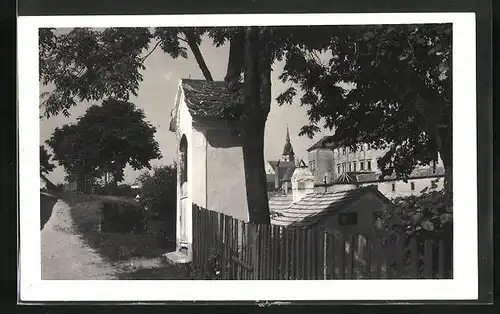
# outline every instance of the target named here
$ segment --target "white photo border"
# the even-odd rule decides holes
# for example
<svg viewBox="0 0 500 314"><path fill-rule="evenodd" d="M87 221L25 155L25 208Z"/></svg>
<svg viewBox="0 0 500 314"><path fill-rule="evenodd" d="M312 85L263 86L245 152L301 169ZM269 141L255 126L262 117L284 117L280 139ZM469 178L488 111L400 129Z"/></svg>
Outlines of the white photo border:
<svg viewBox="0 0 500 314"><path fill-rule="evenodd" d="M20 233L19 246L20 301L243 301L276 300L288 301L343 300L478 300L477 178L476 123L476 19L474 13L395 13L329 14L245 14L223 15L159 15L115 16L23 16L18 18L19 164L19 223ZM453 280L372 280L262 281L131 280L83 281L61 280L41 280L41 252L39 225L40 214L39 181L39 82L38 29L46 27L134 27L175 26L308 25L405 24L417 24L422 23L453 23L453 125L454 231Z"/></svg>

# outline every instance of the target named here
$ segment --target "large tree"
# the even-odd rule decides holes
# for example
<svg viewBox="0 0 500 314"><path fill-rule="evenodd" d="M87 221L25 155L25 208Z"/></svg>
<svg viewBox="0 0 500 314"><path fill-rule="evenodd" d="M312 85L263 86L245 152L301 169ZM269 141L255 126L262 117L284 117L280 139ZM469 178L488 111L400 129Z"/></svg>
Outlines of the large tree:
<svg viewBox="0 0 500 314"><path fill-rule="evenodd" d="M334 141L355 149L358 142L370 143L375 148L387 149L387 153L378 161L383 175L395 174L405 180L417 165L427 165L441 157L445 170L445 185L448 192L452 192L452 131L451 24L435 25L383 25L331 27L330 39L314 50L292 49L281 77L283 81L295 83L302 92L301 103L307 106L311 124L303 127L301 133L311 136L320 130L319 123L324 122L324 127L335 128ZM292 102L298 91L292 86L278 98L280 104Z"/></svg>
<svg viewBox="0 0 500 314"><path fill-rule="evenodd" d="M364 94L370 84L358 79L364 69L359 69L363 64L372 66L371 61L378 62L377 55L383 56L383 50L390 55L391 44L398 40L390 31L386 34L377 30L391 29L395 27L359 27L359 29L340 26L316 26L312 27L232 27L210 28L108 28L101 31L89 29L76 28L65 34L58 34L52 29L40 29L40 78L43 83L54 83L54 91L46 95L43 104L46 116L62 113L67 115L70 108L82 100L96 100L108 97L128 100L129 96L137 94L145 59L158 47L173 58L187 57L187 49L191 50L206 80L213 80L199 47L203 36L208 35L216 46L230 43L226 80L230 89L236 88L243 78L245 110L238 118L243 122L243 144L249 212L251 222L269 223L269 214L263 156L264 130L271 103L271 87L270 74L274 60L284 61L286 65L282 78L297 83L304 91L303 104L311 106L309 112L312 124L304 129L309 134L319 129L315 124L322 118L326 118L328 128L337 125L337 131L343 126L351 127L351 131L337 132L337 136L349 144L354 143L348 139L370 141L368 137L352 136L352 129L369 130L365 125L348 123L359 114L359 110L338 108L347 108L344 91L336 87L335 82L352 80L358 84L357 92L350 94L359 105L371 97ZM354 36L367 33L364 45L373 48L374 41L387 42L384 49L377 48L377 53L358 50L359 44L351 42ZM317 53L330 51L333 59L345 58L330 69L334 74L324 70ZM278 99L282 103L293 99L294 90L290 90ZM350 63L359 53L364 56L364 62ZM433 48L420 44L426 53L437 54ZM417 38L427 38L418 29L413 36ZM388 64L377 63L380 71ZM359 70L348 72L351 67ZM408 162L408 169L415 162ZM349 115L337 114L349 111ZM395 69L393 64L387 69ZM411 81L405 80L401 86Z"/></svg>
<svg viewBox="0 0 500 314"><path fill-rule="evenodd" d="M110 173L115 183L123 180L125 166L129 165L134 169L151 168L150 160L161 158L158 144L153 137L157 129L145 120L144 112L131 103L112 99L105 99L101 106L94 105L89 108L84 115L77 119L77 123L56 128L52 136L47 142L54 152L54 158L69 174L76 176L78 180L89 180L93 181Z"/></svg>
<svg viewBox="0 0 500 314"><path fill-rule="evenodd" d="M47 174L54 170L55 169L55 165L49 162L51 161L52 155L48 153L46 149L42 144L39 148L40 160L40 173L43 174Z"/></svg>

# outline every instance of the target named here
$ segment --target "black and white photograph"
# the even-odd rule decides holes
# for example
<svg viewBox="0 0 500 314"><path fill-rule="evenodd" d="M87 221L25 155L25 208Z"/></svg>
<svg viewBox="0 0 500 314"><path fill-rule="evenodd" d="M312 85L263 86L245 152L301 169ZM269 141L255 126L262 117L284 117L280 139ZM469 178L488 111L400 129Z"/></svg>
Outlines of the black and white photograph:
<svg viewBox="0 0 500 314"><path fill-rule="evenodd" d="M474 14L442 14L376 14L356 18L354 14L290 16L281 23L276 15L251 22L251 15L233 15L232 19L208 18L175 24L178 19L128 17L112 23L112 18L69 20L31 19L24 26L34 38L25 44L30 76L24 88L31 91L19 100L28 108L20 110L20 123L31 126L30 134L21 135L21 195L37 205L38 175L40 179L40 204L21 211L21 271L31 295L43 292L47 298L62 300L65 294L76 298L79 283L93 296L80 296L87 300L106 297L122 301L118 288L123 287L132 299L238 299L236 290L248 286L256 295L238 294L241 299L293 299L302 293L306 298L405 299L403 288L414 284L411 298L431 299L434 292L452 299L477 295L477 239L475 181L475 147L475 83L475 51ZM200 284L196 297L182 294ZM22 171L33 178L23 188ZM227 283L228 296L216 295ZM56 297L44 285L61 292ZM149 296L143 289L155 290Z"/></svg>

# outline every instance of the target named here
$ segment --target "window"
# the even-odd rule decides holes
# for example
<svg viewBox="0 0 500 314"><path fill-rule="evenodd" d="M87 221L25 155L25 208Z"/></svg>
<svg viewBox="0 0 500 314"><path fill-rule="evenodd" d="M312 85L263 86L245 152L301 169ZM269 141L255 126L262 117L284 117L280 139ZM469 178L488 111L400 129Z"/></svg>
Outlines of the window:
<svg viewBox="0 0 500 314"><path fill-rule="evenodd" d="M415 186L414 182L411 182L411 190L414 191L415 190Z"/></svg>
<svg viewBox="0 0 500 314"><path fill-rule="evenodd" d="M344 173L346 170L346 166L344 162L342 165L342 172Z"/></svg>
<svg viewBox="0 0 500 314"><path fill-rule="evenodd" d="M353 171L357 171L356 166L356 162L353 162Z"/></svg>
<svg viewBox="0 0 500 314"><path fill-rule="evenodd" d="M360 161L360 170L364 170L364 161Z"/></svg>
<svg viewBox="0 0 500 314"><path fill-rule="evenodd" d="M395 183L392 183L392 190L394 193L395 189Z"/></svg>
<svg viewBox="0 0 500 314"><path fill-rule="evenodd" d="M181 197L184 197L183 198L187 196L187 187L188 165L188 155L187 157L188 146L187 139L185 135L183 135L180 142L179 153L179 177L181 189Z"/></svg>
<svg viewBox="0 0 500 314"><path fill-rule="evenodd" d="M347 213L340 213L338 219L339 217L339 226L343 226L356 225L358 217L357 216L357 212L351 212Z"/></svg>
<svg viewBox="0 0 500 314"><path fill-rule="evenodd" d="M346 148L344 148L346 147L342 148L342 154L345 155L346 153Z"/></svg>
<svg viewBox="0 0 500 314"><path fill-rule="evenodd" d="M434 160L432 163L432 170L434 174L436 171L436 163Z"/></svg>
<svg viewBox="0 0 500 314"><path fill-rule="evenodd" d="M367 163L367 170L371 170L371 160L368 160Z"/></svg>
<svg viewBox="0 0 500 314"><path fill-rule="evenodd" d="M340 173L341 171L341 167L340 164L337 164L337 173L341 174Z"/></svg>
<svg viewBox="0 0 500 314"><path fill-rule="evenodd" d="M349 166L349 172L353 171L352 170L352 165L350 162L348 166Z"/></svg>

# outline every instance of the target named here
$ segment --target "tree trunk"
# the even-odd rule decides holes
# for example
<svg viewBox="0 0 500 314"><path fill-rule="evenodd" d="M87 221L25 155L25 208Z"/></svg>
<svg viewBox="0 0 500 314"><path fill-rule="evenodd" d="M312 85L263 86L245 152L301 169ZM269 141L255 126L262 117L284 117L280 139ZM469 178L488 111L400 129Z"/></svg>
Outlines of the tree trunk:
<svg viewBox="0 0 500 314"><path fill-rule="evenodd" d="M213 79L211 74L205 62L202 54L197 43L194 35L192 30L185 30L184 33L186 37L187 42L204 76L207 81L213 81Z"/></svg>
<svg viewBox="0 0 500 314"><path fill-rule="evenodd" d="M436 141L439 153L440 153L443 164L445 170L444 187L446 193L450 195L453 191L453 179L452 175L453 169L452 139L452 138L451 124L447 127L436 127Z"/></svg>
<svg viewBox="0 0 500 314"><path fill-rule="evenodd" d="M268 41L269 33L268 28L248 27L246 31L244 51L244 96L245 110L243 124L243 152L248 206L250 222L261 224L270 224L270 216L267 192L267 184L264 161L264 135L265 125L270 107L270 101L271 97L270 92L270 66L271 59Z"/></svg>
<svg viewBox="0 0 500 314"><path fill-rule="evenodd" d="M224 81L230 84L230 88L236 84L239 81L243 70L245 50L245 28L240 28L236 34L234 34L230 41L229 56L226 77L225 75Z"/></svg>

